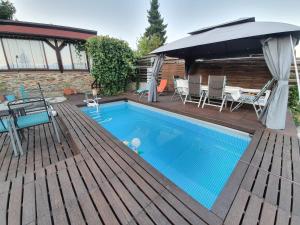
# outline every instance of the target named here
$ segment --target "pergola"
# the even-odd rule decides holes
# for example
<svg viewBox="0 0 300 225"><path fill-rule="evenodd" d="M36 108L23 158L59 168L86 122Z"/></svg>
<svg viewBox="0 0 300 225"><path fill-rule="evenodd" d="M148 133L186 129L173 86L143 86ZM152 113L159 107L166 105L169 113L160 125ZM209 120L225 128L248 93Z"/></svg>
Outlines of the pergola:
<svg viewBox="0 0 300 225"><path fill-rule="evenodd" d="M55 51L57 59L59 69L62 73L64 70L62 60L61 51L67 43L85 42L87 38L93 37L97 35L97 31L71 27L63 26L48 24L36 23L20 21L8 20L0 20L0 38L12 38L32 40L40 40L45 42ZM4 50L4 56L6 60L8 69L10 70L9 65L7 61L7 57ZM0 48L4 49L2 41L0 39Z"/></svg>
<svg viewBox="0 0 300 225"><path fill-rule="evenodd" d="M283 129L285 126L285 117L287 108L288 92L288 81L291 64L294 60L298 89L300 91L300 84L294 48L300 37L300 26L276 22L256 22L254 17L240 19L219 25L204 28L191 32L189 36L175 41L155 49L152 53L157 55L157 63L154 63L154 67L158 67L162 65L163 56L177 57L185 60L186 66L187 74L192 64L197 60L243 57L251 57L258 54L263 54L267 65L273 77L277 82L267 105L261 117L262 122L269 128L278 129ZM154 68L151 81L155 85L149 85L153 88L148 97L148 101L156 101L155 89L156 83L155 78L160 68Z"/></svg>

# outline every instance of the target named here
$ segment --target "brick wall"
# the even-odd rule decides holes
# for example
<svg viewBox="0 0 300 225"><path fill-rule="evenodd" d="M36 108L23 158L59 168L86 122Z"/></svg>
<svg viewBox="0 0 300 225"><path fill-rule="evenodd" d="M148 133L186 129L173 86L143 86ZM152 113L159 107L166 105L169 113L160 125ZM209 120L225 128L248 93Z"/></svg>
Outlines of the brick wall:
<svg viewBox="0 0 300 225"><path fill-rule="evenodd" d="M90 86L94 79L88 72L72 71L61 73L58 71L33 71L23 72L25 71L17 73L18 72L0 72L0 81L5 83L9 92L13 92L18 95L20 84L24 84L26 88L36 87L37 83L39 83L45 92L45 96L50 96L48 97L57 96L62 96L64 87L68 84L73 88L79 93L83 93L91 90Z"/></svg>

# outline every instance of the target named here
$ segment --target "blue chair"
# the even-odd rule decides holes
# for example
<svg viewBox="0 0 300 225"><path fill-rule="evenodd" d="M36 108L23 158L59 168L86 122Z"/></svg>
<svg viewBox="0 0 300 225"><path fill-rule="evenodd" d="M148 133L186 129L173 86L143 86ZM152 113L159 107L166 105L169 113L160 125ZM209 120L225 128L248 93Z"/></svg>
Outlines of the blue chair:
<svg viewBox="0 0 300 225"><path fill-rule="evenodd" d="M144 96L145 94L149 92L150 88L150 82L148 82L144 88L138 88L140 89L136 90L136 93L139 97L140 98Z"/></svg>
<svg viewBox="0 0 300 225"><path fill-rule="evenodd" d="M44 98L25 98L27 99L13 101L8 103L9 110L15 121L12 124L12 129L18 131L38 125L52 123L58 142L61 143L57 127L56 121L53 115L51 106L46 102ZM24 150L20 149L22 155Z"/></svg>
<svg viewBox="0 0 300 225"><path fill-rule="evenodd" d="M36 88L26 89L24 85L22 83L20 86L19 90L21 98L25 101L27 100L25 99L32 98L40 97L44 98L43 93L43 89L42 91L41 87L39 83L37 85L38 87Z"/></svg>
<svg viewBox="0 0 300 225"><path fill-rule="evenodd" d="M6 95L5 98L7 101L12 101L16 100L16 99L15 95Z"/></svg>
<svg viewBox="0 0 300 225"><path fill-rule="evenodd" d="M12 145L14 154L16 156L18 156L18 151L16 146L16 142L14 141L17 141L18 148L20 149L21 145L18 139L15 140L14 136L14 132L16 136L16 134L14 130L12 130L11 122L11 118L6 116L6 118L3 117L5 116L0 116L0 133L8 133L11 140Z"/></svg>

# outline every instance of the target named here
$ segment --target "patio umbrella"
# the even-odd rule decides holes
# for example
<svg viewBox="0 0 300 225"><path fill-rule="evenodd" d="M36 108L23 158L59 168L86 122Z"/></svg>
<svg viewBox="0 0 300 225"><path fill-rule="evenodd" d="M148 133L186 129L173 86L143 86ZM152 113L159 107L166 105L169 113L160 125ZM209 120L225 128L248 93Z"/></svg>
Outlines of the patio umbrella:
<svg viewBox="0 0 300 225"><path fill-rule="evenodd" d="M269 38L261 41L262 45L263 52L266 63L272 75L277 81L275 86L272 91L269 101L261 115L260 119L268 128L275 129L284 129L285 127L286 116L289 88L288 84L289 80L291 64L293 59L293 53L297 40L290 35L283 36L285 37Z"/></svg>
<svg viewBox="0 0 300 225"><path fill-rule="evenodd" d="M153 67L151 76L150 85L148 96L148 102L156 102L157 100L157 81L156 81L160 70L163 64L164 59L164 55L162 54L155 56L155 59Z"/></svg>

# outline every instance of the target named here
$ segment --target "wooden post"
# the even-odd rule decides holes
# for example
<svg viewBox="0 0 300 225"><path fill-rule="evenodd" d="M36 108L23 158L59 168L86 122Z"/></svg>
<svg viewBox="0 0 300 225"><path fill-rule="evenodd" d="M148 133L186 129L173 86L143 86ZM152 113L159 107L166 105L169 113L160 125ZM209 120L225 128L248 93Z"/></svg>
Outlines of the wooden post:
<svg viewBox="0 0 300 225"><path fill-rule="evenodd" d="M59 47L56 38L55 40L55 50L57 58L59 69L62 74L63 72L63 67L62 60Z"/></svg>
<svg viewBox="0 0 300 225"><path fill-rule="evenodd" d="M75 68L72 54L71 48L72 47L68 44L70 56L72 65L72 70L76 69Z"/></svg>
<svg viewBox="0 0 300 225"><path fill-rule="evenodd" d="M89 57L86 51L85 50L86 59L88 71L91 72L90 70L90 66Z"/></svg>
<svg viewBox="0 0 300 225"><path fill-rule="evenodd" d="M298 70L297 66L297 62L295 52L293 43L291 34L290 36L290 40L292 48L293 59L294 63L296 77L297 83L298 91L299 103L300 101L300 83Z"/></svg>
<svg viewBox="0 0 300 225"><path fill-rule="evenodd" d="M3 52L7 66L7 69L10 70L10 67L7 57L4 47L4 45L1 37L0 41L1 39L1 43L3 51Z"/></svg>

